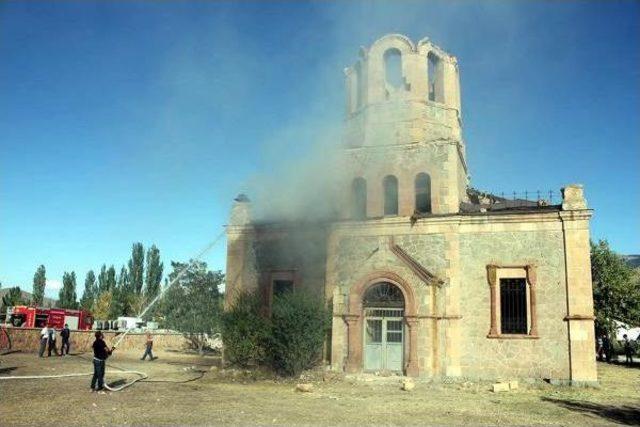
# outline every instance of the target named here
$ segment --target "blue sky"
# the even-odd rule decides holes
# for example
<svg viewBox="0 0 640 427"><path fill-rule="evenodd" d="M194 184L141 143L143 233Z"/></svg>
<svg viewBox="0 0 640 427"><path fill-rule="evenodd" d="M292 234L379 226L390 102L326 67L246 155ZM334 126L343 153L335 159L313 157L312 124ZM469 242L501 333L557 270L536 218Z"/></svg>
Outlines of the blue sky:
<svg viewBox="0 0 640 427"><path fill-rule="evenodd" d="M309 2L90 2L10 2L0 2L0 282L30 290L36 266L44 264L51 282L47 293L55 296L64 271L76 271L81 295L85 273L106 263L119 267L129 259L131 243L157 244L164 260L186 260L222 231L234 195L248 191L274 168L285 168L309 153L313 142L341 124L344 109L343 68L356 60L359 45L368 45L387 32L400 32L416 40L426 36L460 59L464 131L473 186L490 191L556 190L567 183L584 183L589 205L595 209L591 237L607 239L621 253L640 253L640 124L640 2L533 2ZM222 243L204 258L212 268L224 269L225 248Z"/></svg>

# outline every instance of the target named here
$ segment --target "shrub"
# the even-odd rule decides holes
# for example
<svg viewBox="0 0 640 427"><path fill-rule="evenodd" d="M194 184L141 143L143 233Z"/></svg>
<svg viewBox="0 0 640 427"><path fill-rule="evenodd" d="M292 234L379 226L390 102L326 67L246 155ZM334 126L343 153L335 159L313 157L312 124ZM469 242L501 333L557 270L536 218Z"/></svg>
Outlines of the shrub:
<svg viewBox="0 0 640 427"><path fill-rule="evenodd" d="M302 370L310 368L321 358L324 339L329 324L327 312L321 300L303 292L290 292L274 298L267 349L268 356L273 368L281 374L290 375L298 375Z"/></svg>
<svg viewBox="0 0 640 427"><path fill-rule="evenodd" d="M264 361L265 357L264 345L269 331L269 324L260 314L260 300L257 294L253 292L241 292L237 297L232 305L222 316L222 334L225 359L231 363L243 367L259 364Z"/></svg>

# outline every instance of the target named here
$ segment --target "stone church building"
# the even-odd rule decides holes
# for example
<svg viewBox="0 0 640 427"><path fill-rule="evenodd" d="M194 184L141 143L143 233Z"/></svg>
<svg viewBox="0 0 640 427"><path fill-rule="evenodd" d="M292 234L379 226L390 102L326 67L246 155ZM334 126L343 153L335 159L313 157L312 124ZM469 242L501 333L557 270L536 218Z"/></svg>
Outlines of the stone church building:
<svg viewBox="0 0 640 427"><path fill-rule="evenodd" d="M333 310L332 330L326 353L332 369L349 372L374 372L386 370L411 376L488 379L503 378L541 378L576 384L597 382L594 348L593 308L589 240L590 215L581 185L566 185L558 205L546 200L510 200L471 189L462 129L459 71L456 58L424 38L416 44L404 36L390 33L360 52L358 62L345 70L347 103L340 169L343 176L335 197L340 211L326 221L265 221L252 218L250 200L244 195L236 199L227 229L227 305L240 290L258 290L268 313L274 294L302 289L322 295Z"/></svg>

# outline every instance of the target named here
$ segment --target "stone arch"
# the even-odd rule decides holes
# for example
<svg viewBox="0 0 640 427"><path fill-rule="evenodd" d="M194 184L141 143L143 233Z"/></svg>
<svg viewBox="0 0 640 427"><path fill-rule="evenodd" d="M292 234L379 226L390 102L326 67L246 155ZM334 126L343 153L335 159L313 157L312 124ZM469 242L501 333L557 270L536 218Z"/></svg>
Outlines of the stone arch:
<svg viewBox="0 0 640 427"><path fill-rule="evenodd" d="M362 311L362 300L367 289L372 286L380 282L388 282L398 287L403 294L405 305L405 316L417 316L417 311L416 296L413 287L406 281L394 272L381 270L370 273L363 277L350 289L349 296L349 315L361 315Z"/></svg>
<svg viewBox="0 0 640 427"><path fill-rule="evenodd" d="M347 372L360 372L363 367L363 300L364 294L369 287L381 282L388 282L398 287L402 293L405 301L404 318L408 331L407 349L406 353L408 357L404 367L405 374L411 376L419 376L419 370L417 356L417 326L418 322L417 311L417 301L414 289L411 285L396 273L389 271L375 271L366 275L352 286L349 293L348 312L343 318L347 324L348 344L348 354L345 368Z"/></svg>
<svg viewBox="0 0 640 427"><path fill-rule="evenodd" d="M415 52L416 48L413 42L407 37L401 34L387 34L374 42L369 49L370 56L372 52L378 52L382 53L390 48L395 48L399 50L402 54L408 53Z"/></svg>

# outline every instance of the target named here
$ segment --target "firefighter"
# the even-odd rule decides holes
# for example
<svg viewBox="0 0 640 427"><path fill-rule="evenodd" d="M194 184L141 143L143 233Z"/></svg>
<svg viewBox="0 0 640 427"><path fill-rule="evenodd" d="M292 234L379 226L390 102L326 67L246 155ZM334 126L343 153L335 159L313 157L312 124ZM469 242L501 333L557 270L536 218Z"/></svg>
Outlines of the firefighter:
<svg viewBox="0 0 640 427"><path fill-rule="evenodd" d="M94 372L91 383L91 392L100 392L104 394L104 380L106 360L113 352L113 348L109 349L104 339L104 336L101 331L95 331L95 340L92 346L94 354L93 362L94 368Z"/></svg>

